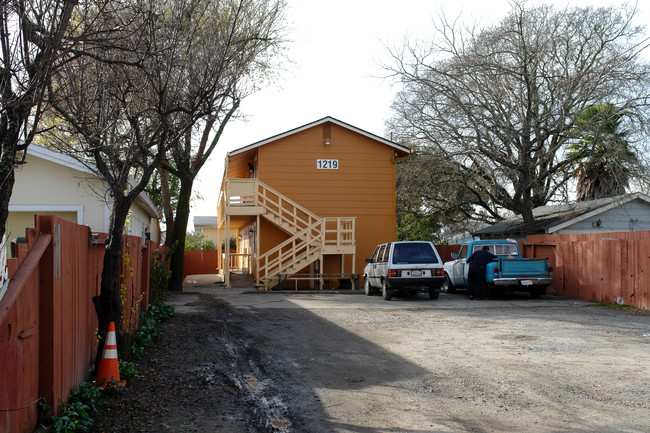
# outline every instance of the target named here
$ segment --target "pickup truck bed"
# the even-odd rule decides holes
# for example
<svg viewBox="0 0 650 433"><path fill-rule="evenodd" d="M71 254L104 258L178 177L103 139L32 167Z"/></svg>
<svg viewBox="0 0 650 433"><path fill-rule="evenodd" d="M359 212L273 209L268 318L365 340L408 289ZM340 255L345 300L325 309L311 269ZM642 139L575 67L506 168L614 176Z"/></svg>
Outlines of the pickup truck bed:
<svg viewBox="0 0 650 433"><path fill-rule="evenodd" d="M517 244L506 240L475 240L462 245L458 254L451 255L455 259L444 264L445 282L442 288L452 293L458 288L466 287L468 265L465 260L472 252L487 245L491 251L495 251L498 258L487 264L485 276L487 284L493 294L508 291L527 291L535 298L539 298L545 294L547 286L551 284L551 269L546 258L522 258Z"/></svg>

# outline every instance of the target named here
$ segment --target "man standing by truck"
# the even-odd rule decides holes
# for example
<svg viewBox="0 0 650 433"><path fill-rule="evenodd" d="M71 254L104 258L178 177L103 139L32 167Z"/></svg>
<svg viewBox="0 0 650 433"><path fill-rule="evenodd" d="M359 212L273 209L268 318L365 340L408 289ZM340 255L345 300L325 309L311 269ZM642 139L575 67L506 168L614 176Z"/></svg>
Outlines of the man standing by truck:
<svg viewBox="0 0 650 433"><path fill-rule="evenodd" d="M470 255L466 262L470 264L468 272L468 293L469 299L483 299L488 297L486 281L485 280L485 273L486 265L492 260L498 257L489 252L489 246L485 245L481 249L476 251Z"/></svg>

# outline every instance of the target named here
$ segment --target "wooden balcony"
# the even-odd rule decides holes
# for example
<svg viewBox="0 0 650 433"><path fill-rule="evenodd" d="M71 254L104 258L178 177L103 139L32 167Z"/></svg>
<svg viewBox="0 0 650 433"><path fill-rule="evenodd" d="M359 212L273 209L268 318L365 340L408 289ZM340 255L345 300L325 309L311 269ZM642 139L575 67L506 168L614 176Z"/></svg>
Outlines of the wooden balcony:
<svg viewBox="0 0 650 433"><path fill-rule="evenodd" d="M226 182L225 189L222 193L219 201L218 212L219 221L221 222L225 216L244 216L248 215L252 216L264 214L264 210L257 198L258 183L256 179L231 179Z"/></svg>

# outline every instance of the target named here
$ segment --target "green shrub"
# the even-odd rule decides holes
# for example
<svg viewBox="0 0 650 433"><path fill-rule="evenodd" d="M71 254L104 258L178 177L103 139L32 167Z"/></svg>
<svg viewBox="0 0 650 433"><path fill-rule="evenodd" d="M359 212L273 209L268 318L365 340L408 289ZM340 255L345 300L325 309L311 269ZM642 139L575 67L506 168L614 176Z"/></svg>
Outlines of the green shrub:
<svg viewBox="0 0 650 433"><path fill-rule="evenodd" d="M163 333L162 327L160 325L161 321L174 315L174 307L166 304L159 303L153 304L145 311L141 313L139 320L139 326L132 338L131 355L137 359L144 353L145 347L150 344Z"/></svg>
<svg viewBox="0 0 650 433"><path fill-rule="evenodd" d="M122 360L118 360L120 377L121 379L125 379L129 384L137 372L134 362L127 362Z"/></svg>
<svg viewBox="0 0 650 433"><path fill-rule="evenodd" d="M72 403L79 402L89 407L92 413L98 412L101 407L102 388L92 384L88 382L84 382L78 386L77 390L71 393L69 397L69 402Z"/></svg>
<svg viewBox="0 0 650 433"><path fill-rule="evenodd" d="M191 233L187 233L185 240L185 250L215 250L216 247L213 241L206 239L204 233L198 233L195 232Z"/></svg>
<svg viewBox="0 0 650 433"><path fill-rule="evenodd" d="M93 421L89 413L89 407L80 402L74 402L68 404L64 403L59 406L61 412L61 416L53 418L53 424L49 431L58 433L79 432L84 432L89 430L93 423Z"/></svg>
<svg viewBox="0 0 650 433"><path fill-rule="evenodd" d="M93 423L91 415L97 413L101 406L100 398L101 399L103 388L85 382L78 386L77 390L71 393L67 403L63 403L59 404L59 410L60 416L52 418L52 425L48 431L57 433L80 432L84 432L89 430Z"/></svg>

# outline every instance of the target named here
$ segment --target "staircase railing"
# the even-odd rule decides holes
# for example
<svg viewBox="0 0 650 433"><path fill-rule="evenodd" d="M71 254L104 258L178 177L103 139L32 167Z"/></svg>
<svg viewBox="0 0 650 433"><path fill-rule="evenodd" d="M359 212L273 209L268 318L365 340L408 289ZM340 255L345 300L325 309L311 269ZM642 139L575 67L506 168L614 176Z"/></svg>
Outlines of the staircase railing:
<svg viewBox="0 0 650 433"><path fill-rule="evenodd" d="M290 234L295 234L301 230L322 220L321 218L302 206L262 182L257 182L257 204L263 207L266 212L266 217L274 222L279 223L281 227L289 228Z"/></svg>
<svg viewBox="0 0 650 433"><path fill-rule="evenodd" d="M356 245L355 236L355 227L356 217L326 217L322 220L323 246L324 251L330 254L347 252Z"/></svg>
<svg viewBox="0 0 650 433"><path fill-rule="evenodd" d="M322 222L318 221L297 233L293 236L265 253L259 256L258 263L257 283L264 282L277 276L281 273L286 273L303 260L314 259L316 255L320 256L322 241L322 235L319 229Z"/></svg>
<svg viewBox="0 0 650 433"><path fill-rule="evenodd" d="M322 218L257 179L230 179L226 182L225 193L221 198L219 207L220 215L223 215L223 206L236 208L249 207L259 207L264 217L292 236L288 239L257 258L257 284L263 283L267 289L270 281L282 273L289 273L297 271L296 266L304 267L316 260L323 254L345 254L354 253L355 243L355 218Z"/></svg>

